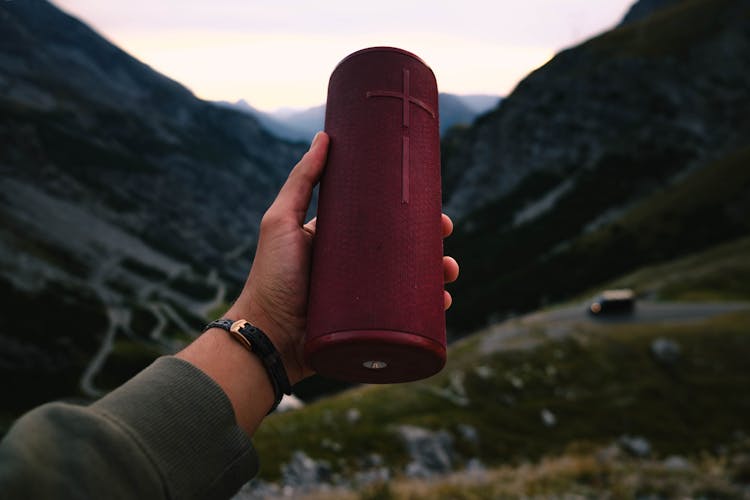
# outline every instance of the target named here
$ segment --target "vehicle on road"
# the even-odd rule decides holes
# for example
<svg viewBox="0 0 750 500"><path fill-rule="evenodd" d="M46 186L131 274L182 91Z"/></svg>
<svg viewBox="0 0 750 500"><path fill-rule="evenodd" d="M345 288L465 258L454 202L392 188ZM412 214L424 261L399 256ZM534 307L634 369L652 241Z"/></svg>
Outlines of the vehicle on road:
<svg viewBox="0 0 750 500"><path fill-rule="evenodd" d="M596 316L623 314L630 314L634 312L636 298L634 292L629 289L618 289L616 290L607 290L603 292L593 300L589 307L589 313Z"/></svg>

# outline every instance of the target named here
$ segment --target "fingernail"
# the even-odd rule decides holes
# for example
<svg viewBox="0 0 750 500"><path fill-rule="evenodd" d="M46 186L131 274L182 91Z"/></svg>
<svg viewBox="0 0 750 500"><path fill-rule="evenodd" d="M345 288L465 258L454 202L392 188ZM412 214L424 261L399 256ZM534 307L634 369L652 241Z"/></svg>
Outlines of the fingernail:
<svg viewBox="0 0 750 500"><path fill-rule="evenodd" d="M310 149L313 149L316 145L316 144L320 139L320 137L322 133L320 130L319 132L317 132L313 139L311 144Z"/></svg>

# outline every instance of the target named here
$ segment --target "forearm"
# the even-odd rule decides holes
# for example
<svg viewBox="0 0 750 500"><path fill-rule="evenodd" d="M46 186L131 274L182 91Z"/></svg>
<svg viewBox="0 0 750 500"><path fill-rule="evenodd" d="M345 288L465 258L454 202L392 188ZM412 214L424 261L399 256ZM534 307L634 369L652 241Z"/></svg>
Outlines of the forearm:
<svg viewBox="0 0 750 500"><path fill-rule="evenodd" d="M228 332L213 327L175 356L192 364L214 380L222 389L230 401L238 424L251 437L274 403L273 389L264 367L259 358L233 339Z"/></svg>
<svg viewBox="0 0 750 500"><path fill-rule="evenodd" d="M129 382L88 407L59 403L49 404L34 410L17 421L0 445L0 491L12 498L228 498L257 472L257 457L247 434L237 426L232 407L223 391L205 373L180 359L166 357L160 359Z"/></svg>

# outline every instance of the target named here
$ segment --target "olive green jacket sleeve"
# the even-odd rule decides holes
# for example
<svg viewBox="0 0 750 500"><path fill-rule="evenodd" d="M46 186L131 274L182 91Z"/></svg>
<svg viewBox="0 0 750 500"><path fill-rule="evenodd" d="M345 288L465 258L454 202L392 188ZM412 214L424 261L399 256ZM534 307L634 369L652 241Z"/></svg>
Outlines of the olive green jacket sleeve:
<svg viewBox="0 0 750 500"><path fill-rule="evenodd" d="M60 498L136 498L140 499L229 498L258 471L257 456L249 438L237 425L230 402L219 386L201 371L185 361L172 357L163 357L121 387L88 407L61 403L51 403L32 410L17 421L0 444L0 496L10 499L21 498L47 499Z"/></svg>

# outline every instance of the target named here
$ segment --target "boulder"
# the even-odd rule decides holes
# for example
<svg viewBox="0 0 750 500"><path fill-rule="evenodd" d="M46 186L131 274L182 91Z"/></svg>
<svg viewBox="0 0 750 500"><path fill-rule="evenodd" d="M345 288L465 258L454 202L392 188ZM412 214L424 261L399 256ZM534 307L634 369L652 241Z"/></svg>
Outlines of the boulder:
<svg viewBox="0 0 750 500"><path fill-rule="evenodd" d="M445 430L433 431L412 425L402 425L397 428L397 432L404 442L412 460L406 467L405 474L409 477L417 477L424 478L453 471L453 436Z"/></svg>
<svg viewBox="0 0 750 500"><path fill-rule="evenodd" d="M650 348L651 354L657 362L667 365L671 365L677 362L681 355L681 349L678 343L672 340L661 337L652 341Z"/></svg>
<svg viewBox="0 0 750 500"><path fill-rule="evenodd" d="M322 483L328 482L331 475L331 468L329 463L323 460L317 461L310 457L302 451L298 450L293 452L290 462L282 466L282 476L284 485L297 489L307 489L318 486Z"/></svg>
<svg viewBox="0 0 750 500"><path fill-rule="evenodd" d="M545 427L554 427L557 423L557 419L555 415L551 411L545 408L540 411L540 417Z"/></svg>
<svg viewBox="0 0 750 500"><path fill-rule="evenodd" d="M651 444L645 437L639 436L622 435L618 440L618 444L622 450L637 458L644 458L650 455L652 450Z"/></svg>

